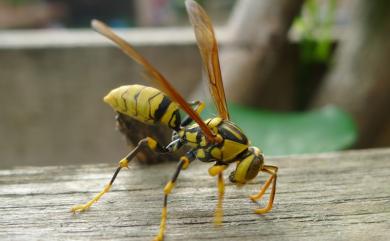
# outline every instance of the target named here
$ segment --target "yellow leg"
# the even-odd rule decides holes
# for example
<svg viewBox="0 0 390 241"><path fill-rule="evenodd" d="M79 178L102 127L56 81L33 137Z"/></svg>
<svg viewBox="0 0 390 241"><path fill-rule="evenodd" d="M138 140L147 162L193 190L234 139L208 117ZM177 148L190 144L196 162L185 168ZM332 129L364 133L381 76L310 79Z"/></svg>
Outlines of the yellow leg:
<svg viewBox="0 0 390 241"><path fill-rule="evenodd" d="M167 207L168 197L169 195L172 191L175 185L177 178L180 173L180 171L188 167L188 166L191 161L191 160L184 156L182 156L178 164L177 168L173 176L169 182L168 182L164 188L164 202L162 210L160 225L159 233L155 236L154 241L162 241L164 238L164 234L166 229L167 215Z"/></svg>
<svg viewBox="0 0 390 241"><path fill-rule="evenodd" d="M274 178L274 176L270 176L268 180L266 182L262 187L259 192L260 193L254 194L256 195L251 195L250 198L252 201L256 201L260 199L261 199L265 192L266 191L273 180Z"/></svg>
<svg viewBox="0 0 390 241"><path fill-rule="evenodd" d="M215 225L221 225L223 220L223 205L224 193L225 189L223 177L223 172L220 172L218 175L218 184L217 182L218 190L218 201L217 206L215 211L214 222Z"/></svg>
<svg viewBox="0 0 390 241"><path fill-rule="evenodd" d="M250 198L252 201L256 201L260 199L264 194L265 192L269 187L272 182L272 188L267 206L263 208L259 209L254 210L258 214L263 214L269 212L272 208L276 191L276 187L277 173L278 168L274 166L264 166L261 170L261 171L269 173L271 175L267 181L260 190L258 194L254 195L251 195Z"/></svg>
<svg viewBox="0 0 390 241"><path fill-rule="evenodd" d="M184 157L181 157L182 162L183 160L183 164L182 168L183 170L187 169L191 161L187 157L183 156Z"/></svg>
<svg viewBox="0 0 390 241"><path fill-rule="evenodd" d="M87 210L88 209L96 202L106 193L110 190L117 176L122 168L127 168L128 166L129 161L131 161L139 151L141 146L144 145L148 145L151 149L153 146L153 139L147 137L147 138L141 140L135 148L123 159L119 162L119 166L115 172L109 183L104 187L104 189L91 200L85 204L77 205L73 206L71 209L72 212L82 212Z"/></svg>
<svg viewBox="0 0 390 241"><path fill-rule="evenodd" d="M162 210L161 220L160 225L160 229L158 235L152 240L157 241L162 241L164 238L164 234L166 229L167 211L167 195L165 195L164 202L164 206Z"/></svg>
<svg viewBox="0 0 390 241"><path fill-rule="evenodd" d="M222 223L223 215L223 205L224 191L224 187L223 172L227 167L227 165L217 165L217 164L211 167L210 167L208 171L210 176L214 176L218 175L217 183L218 193L218 200L216 210L215 208L214 223L215 225L219 225Z"/></svg>
<svg viewBox="0 0 390 241"><path fill-rule="evenodd" d="M208 171L210 176L215 176L222 172L226 169L227 166L225 165L215 165L211 167L210 167Z"/></svg>
<svg viewBox="0 0 390 241"><path fill-rule="evenodd" d="M104 189L91 200L85 204L83 205L76 205L71 208L71 211L74 212L82 212L87 210L88 209L96 202L107 192L109 191L112 185L110 184L109 184L105 186Z"/></svg>

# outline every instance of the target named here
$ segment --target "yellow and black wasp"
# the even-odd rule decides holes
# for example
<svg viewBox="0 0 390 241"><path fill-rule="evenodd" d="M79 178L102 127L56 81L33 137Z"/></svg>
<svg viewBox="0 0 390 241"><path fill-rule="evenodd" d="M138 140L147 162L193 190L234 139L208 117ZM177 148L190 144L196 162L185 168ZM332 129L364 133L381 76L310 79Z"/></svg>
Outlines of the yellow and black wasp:
<svg viewBox="0 0 390 241"><path fill-rule="evenodd" d="M217 176L218 190L218 202L214 220L217 224L222 222L222 201L224 193L224 185L223 172L231 163L236 163L236 167L229 177L230 182L242 185L256 177L259 172L265 172L269 174L269 178L257 194L250 196L253 201L259 200L271 184L272 187L268 204L263 208L254 211L259 214L264 214L272 209L276 188L277 172L278 168L275 166L265 165L263 155L257 147L250 146L248 138L236 124L230 121L223 85L218 54L218 48L212 24L204 9L193 0L186 0L186 8L189 15L190 21L194 28L196 37L202 60L208 76L210 91L218 112L218 117L213 118L203 121L199 115L206 105L199 100L188 104L183 98L173 87L162 74L158 71L128 43L111 31L109 27L97 20L92 20L92 26L95 30L108 38L118 45L127 55L143 67L152 80L160 87L161 91L155 88L139 85L132 85L122 86L111 91L103 99L120 115L126 115L145 123L151 124L162 123L173 129L172 141L166 146L161 145L158 141L150 137L143 138L134 149L121 161L110 182L99 194L86 204L74 206L71 211L75 212L86 210L103 195L109 191L121 168L128 167L128 164L144 146L158 152L174 152L184 145L188 145L192 148L179 160L176 171L164 189L164 198L160 228L155 240L162 240L166 226L168 197L174 187L181 170L186 169L193 160L216 163L208 169L211 176ZM179 109L184 110L188 116L182 120Z"/></svg>

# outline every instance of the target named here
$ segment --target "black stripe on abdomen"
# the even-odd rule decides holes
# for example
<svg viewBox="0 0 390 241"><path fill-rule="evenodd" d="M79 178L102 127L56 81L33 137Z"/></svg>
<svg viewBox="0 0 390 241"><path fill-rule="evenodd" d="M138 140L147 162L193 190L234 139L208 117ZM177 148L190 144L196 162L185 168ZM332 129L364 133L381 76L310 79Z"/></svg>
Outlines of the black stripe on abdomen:
<svg viewBox="0 0 390 241"><path fill-rule="evenodd" d="M162 117L168 108L171 102L171 100L167 97L164 95L162 100L157 109L155 112L154 117L155 121L159 121Z"/></svg>

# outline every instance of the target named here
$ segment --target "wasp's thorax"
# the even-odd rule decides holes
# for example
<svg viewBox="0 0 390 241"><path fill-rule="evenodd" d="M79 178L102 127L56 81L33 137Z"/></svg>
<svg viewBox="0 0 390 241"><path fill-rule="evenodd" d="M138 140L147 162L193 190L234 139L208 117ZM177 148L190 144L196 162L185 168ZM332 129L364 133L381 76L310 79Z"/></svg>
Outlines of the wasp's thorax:
<svg viewBox="0 0 390 241"><path fill-rule="evenodd" d="M215 142L209 141L203 133L198 124L194 124L188 127L182 129L177 133L184 142L194 148L193 152L199 160L206 162L216 162L228 164L234 161L236 157L247 149L249 145L247 137L243 133L235 124L227 120L223 120L222 118L216 117L217 118L212 118L205 121L206 124L221 141L219 142Z"/></svg>
<svg viewBox="0 0 390 241"><path fill-rule="evenodd" d="M153 124L160 123L166 125L175 130L179 130L181 119L178 104L171 101L169 97L157 89L141 85L125 85L112 90L104 97L104 102L108 103L114 110L147 124Z"/></svg>
<svg viewBox="0 0 390 241"><path fill-rule="evenodd" d="M210 127L214 134L219 135L222 141L220 142L209 142L197 124L194 124L188 127L182 129L173 135L178 144L182 145L184 142L193 148L193 152L196 158L204 162L216 162L220 165L228 165L232 163L237 163L236 169L230 175L230 181L237 184L244 184L255 177L263 166L264 162L262 153L258 148L250 146L247 138L239 127L230 121L217 117L206 120L205 123Z"/></svg>

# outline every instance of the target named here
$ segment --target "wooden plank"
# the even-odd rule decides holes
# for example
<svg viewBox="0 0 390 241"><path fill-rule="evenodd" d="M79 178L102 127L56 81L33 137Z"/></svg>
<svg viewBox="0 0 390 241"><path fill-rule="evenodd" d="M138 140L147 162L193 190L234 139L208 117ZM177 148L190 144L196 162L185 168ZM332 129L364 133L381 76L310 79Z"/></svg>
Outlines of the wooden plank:
<svg viewBox="0 0 390 241"><path fill-rule="evenodd" d="M267 163L280 166L275 206L272 212L262 216L254 214L252 209L258 207L247 198L248 194L255 193L267 177L263 174L254 183L237 190L231 183L226 188L224 223L222 227L213 227L213 213L216 203L215 179L208 176L207 171L209 165L196 162L179 177L178 184L169 201L167 236L166 240L377 240L390 240L390 149L380 149L308 156L273 158L267 159ZM149 240L158 232L162 202L162 188L175 168L174 162L150 166L132 165L130 170L125 170L121 173L111 192L87 212L75 215L69 212L71 206L86 201L98 192L111 177L116 165L97 165L46 167L24 167L0 171L0 240Z"/></svg>

